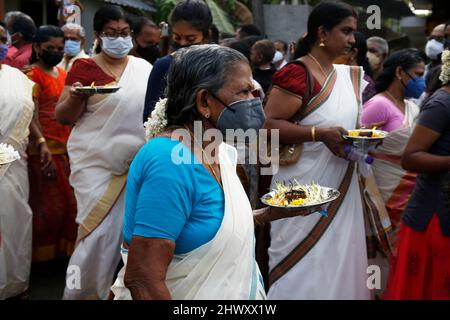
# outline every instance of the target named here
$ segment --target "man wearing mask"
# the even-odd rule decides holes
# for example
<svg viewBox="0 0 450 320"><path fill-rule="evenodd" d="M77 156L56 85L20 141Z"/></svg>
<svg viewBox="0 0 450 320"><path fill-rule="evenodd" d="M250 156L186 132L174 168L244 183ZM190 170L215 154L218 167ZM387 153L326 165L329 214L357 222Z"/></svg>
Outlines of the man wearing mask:
<svg viewBox="0 0 450 320"><path fill-rule="evenodd" d="M444 49L445 36L446 26L445 24L440 24L435 27L432 31L429 37L425 47L425 52L427 56L431 61L426 67L425 75L426 89L426 93L419 102L421 103L426 97L431 95L442 86L442 82L438 79L441 72L441 55Z"/></svg>
<svg viewBox="0 0 450 320"><path fill-rule="evenodd" d="M384 38L374 36L367 39L367 57L369 61L370 66L373 72L373 79L375 80L381 73L383 69L383 64L389 53L389 48L388 43Z"/></svg>
<svg viewBox="0 0 450 320"><path fill-rule="evenodd" d="M139 17L135 22L133 28L134 35L133 38L134 46L130 54L135 56L146 60L152 64L160 57L160 54L158 45L161 35L161 31L155 23L149 19L145 17Z"/></svg>
<svg viewBox="0 0 450 320"><path fill-rule="evenodd" d="M57 66L61 68L68 72L72 66L75 61L81 58L89 58L89 56L85 53L84 49L85 41L85 32L84 28L80 25L73 23L68 23L61 28L64 33L65 42L64 51L64 56L62 60Z"/></svg>
<svg viewBox="0 0 450 320"><path fill-rule="evenodd" d="M11 44L14 49L9 50L8 54L3 63L15 68L22 69L27 65L29 65L32 53L32 42L36 29L35 23L31 17L23 13L17 13L8 19L7 26L10 37Z"/></svg>

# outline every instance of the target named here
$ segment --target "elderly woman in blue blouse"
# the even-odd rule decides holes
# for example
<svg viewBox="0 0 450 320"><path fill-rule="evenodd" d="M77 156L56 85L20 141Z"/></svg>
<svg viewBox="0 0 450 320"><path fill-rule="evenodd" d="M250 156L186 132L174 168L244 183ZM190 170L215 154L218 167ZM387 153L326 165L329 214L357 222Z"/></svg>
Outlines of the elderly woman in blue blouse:
<svg viewBox="0 0 450 320"><path fill-rule="evenodd" d="M139 152L133 162L128 175L122 256L125 264L112 288L115 299L265 299L261 276L254 255L254 224L251 206L236 173L237 150L224 142L215 144L195 136L194 123L201 124L202 130L217 129L221 138L226 129L261 129L265 119L260 99L253 97L252 73L247 59L237 51L214 45L200 45L177 51L169 72L167 101L158 102L146 129L152 138ZM268 210L258 216L260 221L268 221L279 216L280 212ZM173 136L181 129L184 133L182 142Z"/></svg>

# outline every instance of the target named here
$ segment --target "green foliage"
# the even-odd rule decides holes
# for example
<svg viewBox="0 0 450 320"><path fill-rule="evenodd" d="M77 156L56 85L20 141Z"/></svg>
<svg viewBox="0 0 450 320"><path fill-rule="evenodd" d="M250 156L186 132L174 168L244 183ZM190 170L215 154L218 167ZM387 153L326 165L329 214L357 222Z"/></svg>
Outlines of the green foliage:
<svg viewBox="0 0 450 320"><path fill-rule="evenodd" d="M234 28L230 21L226 12L213 0L205 0L208 5L211 11L213 17L213 21L216 26L219 30L221 32L235 33L234 32Z"/></svg>
<svg viewBox="0 0 450 320"><path fill-rule="evenodd" d="M153 17L156 23L159 23L163 21L167 22L171 11L176 4L179 0L153 0L154 7L157 9Z"/></svg>
<svg viewBox="0 0 450 320"><path fill-rule="evenodd" d="M226 9L233 12L235 5L235 1L227 0L223 1L215 0L205 0L209 7L212 13L214 23L221 32L234 32L234 28L231 22L227 13L219 4L223 4ZM160 23L162 21L168 21L170 12L174 7L180 0L153 0L154 5L157 10L153 17L156 23Z"/></svg>

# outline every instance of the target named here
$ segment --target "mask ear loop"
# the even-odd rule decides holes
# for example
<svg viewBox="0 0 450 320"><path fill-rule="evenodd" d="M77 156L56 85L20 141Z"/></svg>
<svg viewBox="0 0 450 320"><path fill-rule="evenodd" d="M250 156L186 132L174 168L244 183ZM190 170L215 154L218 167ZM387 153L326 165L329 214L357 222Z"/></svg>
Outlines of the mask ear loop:
<svg viewBox="0 0 450 320"><path fill-rule="evenodd" d="M230 111L235 112L237 111L235 110L232 108L231 108L220 99L214 94L210 92L210 95L215 99L221 103L224 107L229 109Z"/></svg>

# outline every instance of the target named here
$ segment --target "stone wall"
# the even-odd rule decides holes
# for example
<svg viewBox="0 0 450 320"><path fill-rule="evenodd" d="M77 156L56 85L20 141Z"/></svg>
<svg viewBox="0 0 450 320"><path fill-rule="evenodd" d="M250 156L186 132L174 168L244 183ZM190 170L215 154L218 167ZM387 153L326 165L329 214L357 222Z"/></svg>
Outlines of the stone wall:
<svg viewBox="0 0 450 320"><path fill-rule="evenodd" d="M272 40L280 39L289 43L291 41L296 41L306 32L307 26L307 19L312 8L312 7L305 5L264 5L264 16L265 32L268 38Z"/></svg>

